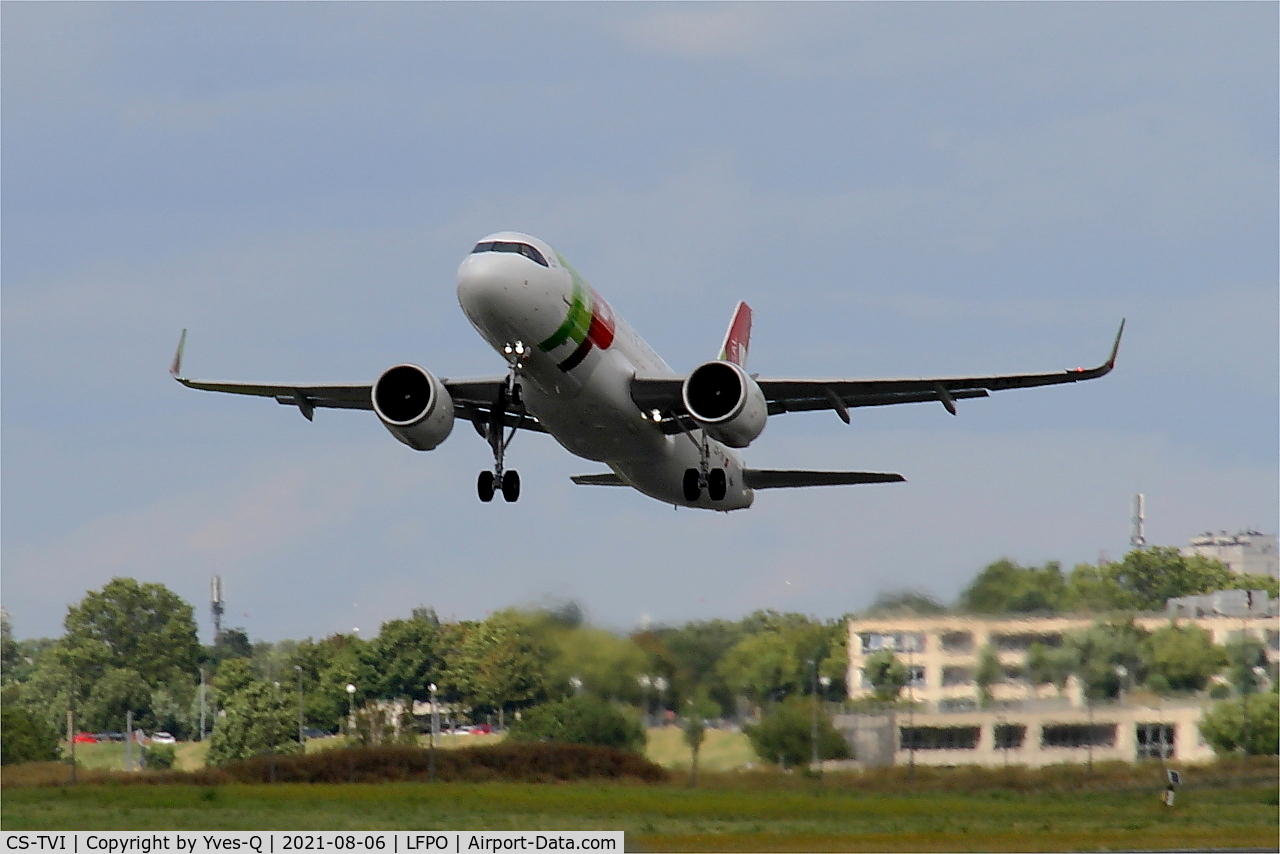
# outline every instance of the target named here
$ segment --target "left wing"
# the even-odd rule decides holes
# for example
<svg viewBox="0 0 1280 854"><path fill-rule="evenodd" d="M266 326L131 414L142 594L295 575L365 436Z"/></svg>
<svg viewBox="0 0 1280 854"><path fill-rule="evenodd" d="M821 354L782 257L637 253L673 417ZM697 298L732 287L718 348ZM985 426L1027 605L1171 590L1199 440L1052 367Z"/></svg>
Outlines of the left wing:
<svg viewBox="0 0 1280 854"><path fill-rule="evenodd" d="M184 328L169 372L176 381L189 388L217 392L274 398L279 404L296 406L305 418L312 420L316 408L372 410L372 385L261 384L237 382L195 380L182 376L182 361L184 355L186 332ZM487 377L452 381L441 377L441 382L449 392L457 417L471 421L480 428L489 423L490 414L506 381L506 377ZM507 404L502 415L504 427L517 426L521 429L546 433L545 429L535 417Z"/></svg>
<svg viewBox="0 0 1280 854"><path fill-rule="evenodd" d="M832 409L848 424L850 408L938 401L954 416L957 400L989 396L990 391L1080 382L1104 376L1114 368L1125 324L1122 319L1108 359L1097 367L1035 374L937 378L852 380L838 379L755 379L764 394L770 416L786 412ZM665 433L677 433L696 426L684 409L681 396L682 378L652 378L636 377L631 384L632 399L642 412L659 411L665 414L660 423Z"/></svg>

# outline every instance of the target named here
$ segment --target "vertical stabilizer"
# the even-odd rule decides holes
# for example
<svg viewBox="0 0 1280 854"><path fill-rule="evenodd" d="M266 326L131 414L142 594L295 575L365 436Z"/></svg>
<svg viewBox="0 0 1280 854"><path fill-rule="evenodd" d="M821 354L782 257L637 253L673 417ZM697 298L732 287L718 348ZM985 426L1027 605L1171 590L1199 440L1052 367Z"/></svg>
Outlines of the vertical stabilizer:
<svg viewBox="0 0 1280 854"><path fill-rule="evenodd" d="M719 356L721 360L731 362L741 367L745 367L748 352L752 321L752 310L748 304L740 301L737 305L727 331Z"/></svg>

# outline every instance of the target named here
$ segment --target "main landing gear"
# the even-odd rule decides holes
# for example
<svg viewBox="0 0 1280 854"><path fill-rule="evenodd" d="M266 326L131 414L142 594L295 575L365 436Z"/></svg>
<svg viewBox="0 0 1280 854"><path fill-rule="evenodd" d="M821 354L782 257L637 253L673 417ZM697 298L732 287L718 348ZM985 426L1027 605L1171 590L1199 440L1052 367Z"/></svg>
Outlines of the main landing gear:
<svg viewBox="0 0 1280 854"><path fill-rule="evenodd" d="M725 497L727 492L727 478L724 469L718 468L709 469L705 475L698 469L690 468L685 471L682 484L684 497L691 502L697 501L701 496L702 489L706 489L709 498L714 502L722 501Z"/></svg>
<svg viewBox="0 0 1280 854"><path fill-rule="evenodd" d="M477 495L482 502L488 503L492 501L496 492L500 491L505 502L512 503L518 500L520 493L520 478L517 471L504 469L505 452L518 429L519 422L525 412L521 385L518 381L518 371L530 351L519 341L504 347L504 353L511 362L510 372L490 411L488 423L483 426L482 435L486 438L494 455L494 470L480 472L477 479ZM504 429L504 417L510 409L514 409L516 418L508 434Z"/></svg>
<svg viewBox="0 0 1280 854"><path fill-rule="evenodd" d="M698 468L689 468L685 470L682 481L682 489L685 499L691 503L699 500L704 489L712 502L723 501L727 493L727 477L724 468L710 468L710 450L707 436L704 431L699 438L695 438L692 432L681 423L686 435L698 450L700 459Z"/></svg>

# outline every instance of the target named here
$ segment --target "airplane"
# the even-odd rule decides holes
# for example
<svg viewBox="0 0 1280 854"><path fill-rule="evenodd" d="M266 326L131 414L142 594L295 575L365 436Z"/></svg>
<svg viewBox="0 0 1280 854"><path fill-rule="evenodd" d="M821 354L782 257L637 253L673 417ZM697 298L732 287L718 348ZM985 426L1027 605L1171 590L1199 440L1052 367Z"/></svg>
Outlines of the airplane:
<svg viewBox="0 0 1280 854"><path fill-rule="evenodd" d="M729 511L751 507L757 489L903 482L900 473L752 469L736 454L760 436L770 415L829 409L848 425L852 408L936 401L955 416L957 401L988 396L991 391L1078 382L1098 378L1113 370L1125 324L1122 320L1107 361L1096 367L1036 374L906 379L767 379L746 371L753 312L745 302L737 303L718 356L683 374L671 369L552 246L528 234L501 231L479 240L457 271L457 297L464 314L482 338L507 361L506 375L449 380L409 362L388 368L370 385L259 384L188 379L181 370L187 330L183 329L170 371L176 381L192 389L274 398L280 404L295 406L309 422L318 408L372 410L395 439L418 451L432 450L448 438L457 419L469 420L493 452L494 466L477 476L477 497L490 503L499 491L506 502L517 502L521 487L518 471L506 467L506 452L518 430L549 434L571 454L606 465L609 471L571 477L575 485L630 486L646 496L677 506Z"/></svg>

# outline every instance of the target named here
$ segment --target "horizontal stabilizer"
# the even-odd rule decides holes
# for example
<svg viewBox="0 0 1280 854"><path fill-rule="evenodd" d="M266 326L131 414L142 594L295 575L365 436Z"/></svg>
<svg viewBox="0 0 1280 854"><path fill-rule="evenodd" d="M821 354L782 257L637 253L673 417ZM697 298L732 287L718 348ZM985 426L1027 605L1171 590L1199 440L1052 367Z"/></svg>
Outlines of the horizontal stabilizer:
<svg viewBox="0 0 1280 854"><path fill-rule="evenodd" d="M571 476L572 482L578 485L623 486L628 486L630 485L615 473L611 473L594 474Z"/></svg>
<svg viewBox="0 0 1280 854"><path fill-rule="evenodd" d="M745 484L751 489L791 488L817 486L848 485L900 482L906 481L904 477L894 473L820 471L788 470L764 470L744 469Z"/></svg>

